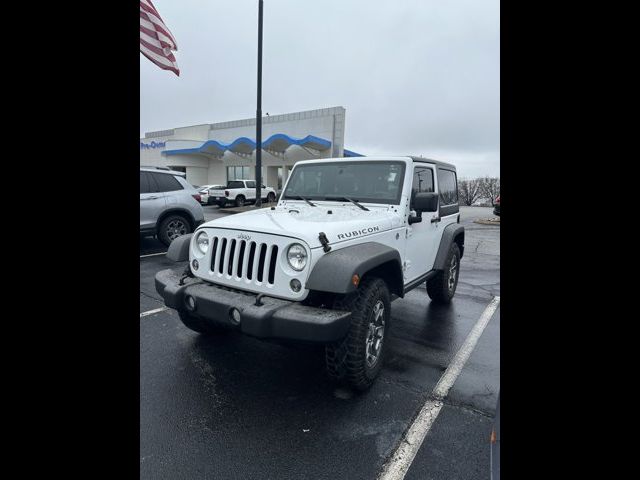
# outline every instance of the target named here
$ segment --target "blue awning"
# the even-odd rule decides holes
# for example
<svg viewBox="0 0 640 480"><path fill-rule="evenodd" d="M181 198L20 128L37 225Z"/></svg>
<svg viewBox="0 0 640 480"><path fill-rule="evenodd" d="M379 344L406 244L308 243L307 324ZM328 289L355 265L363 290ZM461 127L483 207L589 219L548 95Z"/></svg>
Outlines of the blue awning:
<svg viewBox="0 0 640 480"><path fill-rule="evenodd" d="M222 143L215 140L211 140L204 142L200 147L168 150L163 151L163 155L192 154L207 154L217 156L222 156L227 150L235 153L244 154L250 154L255 150L257 145L255 141L246 137L241 137L228 144ZM321 138L309 135L301 139L297 139L284 134L274 134L266 140L262 142L262 149L278 152L284 152L293 145L297 145L320 151L328 150L331 146L331 142Z"/></svg>

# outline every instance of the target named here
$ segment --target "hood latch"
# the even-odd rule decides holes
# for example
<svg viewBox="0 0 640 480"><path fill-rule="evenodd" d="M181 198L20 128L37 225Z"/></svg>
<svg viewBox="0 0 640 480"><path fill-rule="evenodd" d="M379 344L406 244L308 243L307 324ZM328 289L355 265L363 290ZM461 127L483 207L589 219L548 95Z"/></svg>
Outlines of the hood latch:
<svg viewBox="0 0 640 480"><path fill-rule="evenodd" d="M319 235L319 240L323 247L324 252L326 253L330 251L332 247L330 245L329 247L329 242L324 232L320 232Z"/></svg>

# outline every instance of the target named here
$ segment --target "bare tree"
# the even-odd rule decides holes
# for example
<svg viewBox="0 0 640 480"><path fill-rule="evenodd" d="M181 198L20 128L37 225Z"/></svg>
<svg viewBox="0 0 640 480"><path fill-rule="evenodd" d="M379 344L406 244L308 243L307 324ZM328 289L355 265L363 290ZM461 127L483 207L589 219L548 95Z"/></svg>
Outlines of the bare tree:
<svg viewBox="0 0 640 480"><path fill-rule="evenodd" d="M491 201L492 207L495 203L496 198L500 193L500 179L496 177L484 177L479 179L481 195L487 198Z"/></svg>
<svg viewBox="0 0 640 480"><path fill-rule="evenodd" d="M481 191L479 179L463 179L458 180L458 186L460 202L461 204L469 206L473 205L480 197L482 193Z"/></svg>

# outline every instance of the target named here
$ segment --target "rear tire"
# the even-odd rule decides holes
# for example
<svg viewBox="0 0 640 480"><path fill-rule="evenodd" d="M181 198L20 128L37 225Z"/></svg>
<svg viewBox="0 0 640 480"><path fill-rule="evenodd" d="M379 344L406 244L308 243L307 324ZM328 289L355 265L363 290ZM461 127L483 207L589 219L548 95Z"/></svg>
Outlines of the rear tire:
<svg viewBox="0 0 640 480"><path fill-rule="evenodd" d="M227 332L228 330L221 326L216 325L199 318L191 315L185 310L179 310L178 313L181 321L186 327L198 333L205 335L212 335L221 334Z"/></svg>
<svg viewBox="0 0 640 480"><path fill-rule="evenodd" d="M171 242L180 236L191 233L192 229L189 221L185 216L174 214L166 217L160 224L158 228L157 236L160 241L168 247L171 243Z"/></svg>
<svg viewBox="0 0 640 480"><path fill-rule="evenodd" d="M368 277L363 280L357 290L346 298L336 303L333 308L352 311L350 327L346 337L340 341L327 345L325 349L326 368L329 376L335 381L346 380L349 385L355 389L361 391L367 390L373 383L381 369L384 357L385 347L385 339L390 317L390 296L386 283L381 279L374 277Z"/></svg>
<svg viewBox="0 0 640 480"><path fill-rule="evenodd" d="M237 207L243 207L245 203L245 197L241 195L240 195L236 197L235 202Z"/></svg>
<svg viewBox="0 0 640 480"><path fill-rule="evenodd" d="M460 260L460 251L457 244L453 242L448 253L445 263L445 269L437 273L434 277L427 281L427 292L432 301L439 304L449 304L454 296L457 286L459 276Z"/></svg>

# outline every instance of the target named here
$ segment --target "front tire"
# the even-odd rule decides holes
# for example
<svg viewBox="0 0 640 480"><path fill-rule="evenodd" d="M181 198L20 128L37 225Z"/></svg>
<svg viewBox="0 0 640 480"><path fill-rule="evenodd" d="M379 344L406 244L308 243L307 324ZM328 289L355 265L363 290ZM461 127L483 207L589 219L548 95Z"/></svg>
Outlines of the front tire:
<svg viewBox="0 0 640 480"><path fill-rule="evenodd" d="M350 328L345 338L340 341L327 345L325 349L326 366L329 376L334 380L346 380L349 385L355 389L361 391L367 390L373 383L381 369L384 356L385 337L389 323L391 305L389 292L385 282L378 278L370 277L364 279L356 291L334 305L336 309L348 310L352 312Z"/></svg>
<svg viewBox="0 0 640 480"><path fill-rule="evenodd" d="M457 244L453 242L450 248L445 264L445 269L437 273L434 277L427 281L427 292L432 301L439 304L449 304L454 296L457 286L459 276L460 260L460 250Z"/></svg>
<svg viewBox="0 0 640 480"><path fill-rule="evenodd" d="M160 241L167 246L169 246L173 240L186 234L191 233L191 225L187 218L181 215L168 215L161 223L158 229L157 235Z"/></svg>
<svg viewBox="0 0 640 480"><path fill-rule="evenodd" d="M270 192L267 196L267 202L269 203L273 203L275 200L275 194L272 192Z"/></svg>

